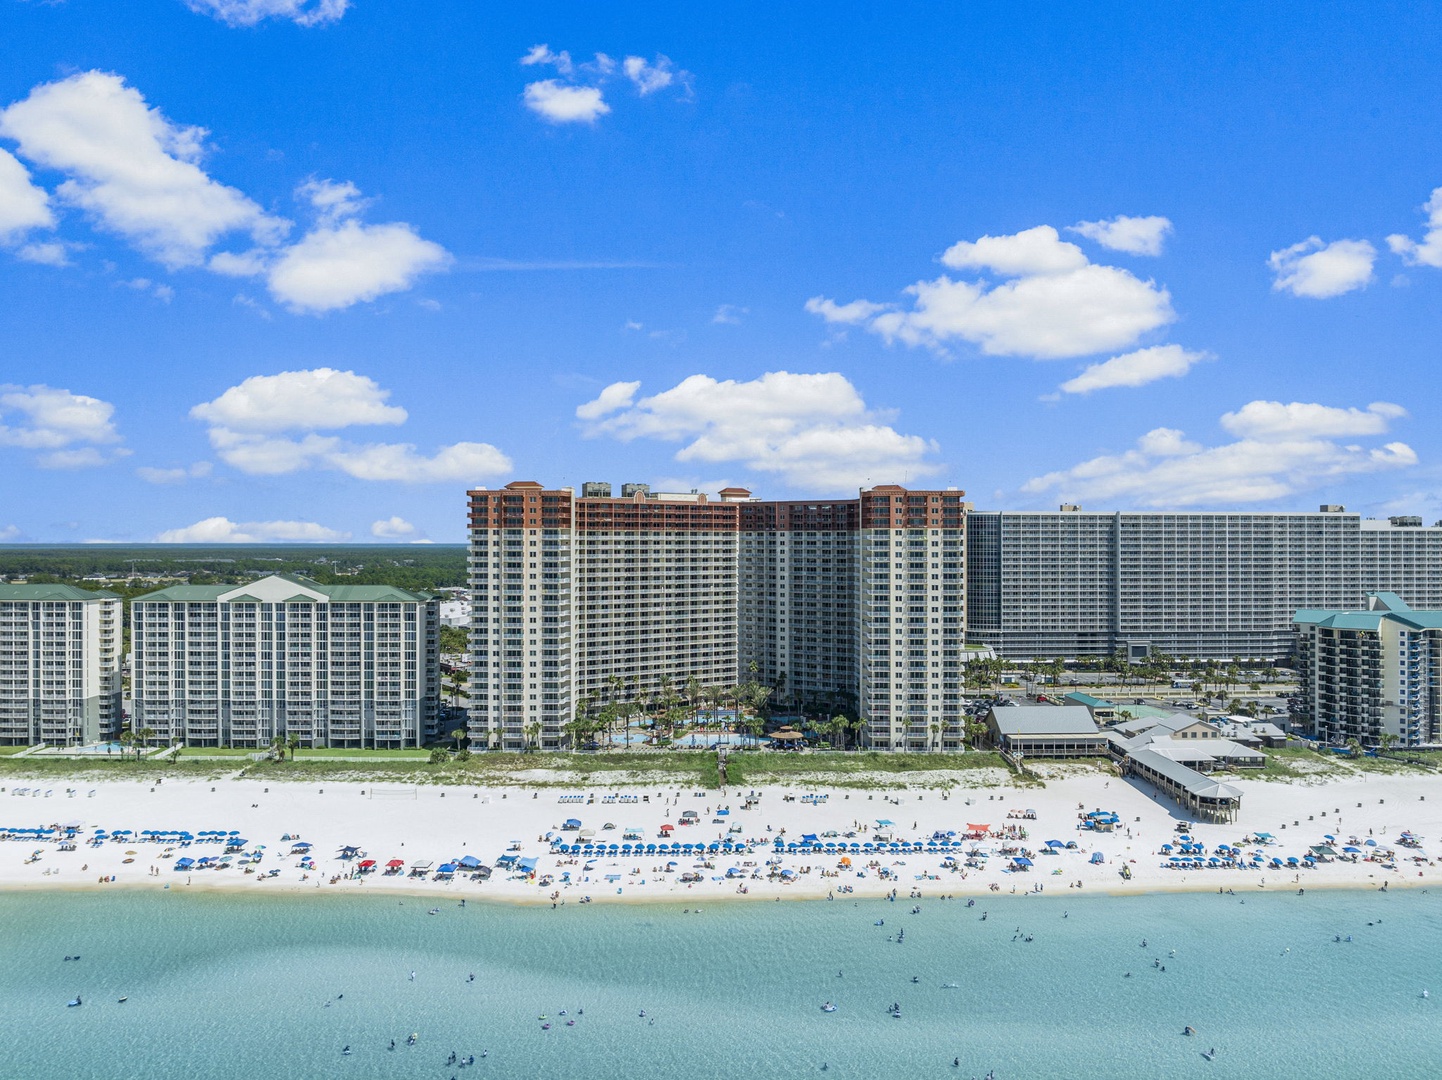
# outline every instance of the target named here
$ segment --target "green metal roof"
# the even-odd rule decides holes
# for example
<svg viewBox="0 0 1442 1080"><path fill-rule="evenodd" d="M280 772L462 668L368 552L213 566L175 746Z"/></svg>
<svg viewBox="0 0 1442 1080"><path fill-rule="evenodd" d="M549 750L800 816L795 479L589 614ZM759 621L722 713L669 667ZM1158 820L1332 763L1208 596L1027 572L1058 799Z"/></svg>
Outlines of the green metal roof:
<svg viewBox="0 0 1442 1080"><path fill-rule="evenodd" d="M180 585L167 588L135 598L135 602L156 601L183 602L217 602L222 595L235 594L229 602L262 602L257 598L243 591L263 581L279 580L322 594L328 601L337 603L362 602L425 603L433 598L430 594L413 592L388 585L324 585L299 575L277 574L258 579L244 585L231 584L215 585ZM297 593L274 602L322 602L302 593Z"/></svg>
<svg viewBox="0 0 1442 1080"><path fill-rule="evenodd" d="M214 602L222 593L231 591L237 587L233 585L177 585L132 598L132 602L156 600L195 602Z"/></svg>
<svg viewBox="0 0 1442 1080"><path fill-rule="evenodd" d="M1091 708L1112 708L1116 707L1113 702L1090 695L1083 692L1075 691L1065 694L1065 700Z"/></svg>
<svg viewBox="0 0 1442 1080"><path fill-rule="evenodd" d="M1414 629L1442 629L1442 611L1416 611L1409 609L1398 611L1381 610L1365 611L1336 611L1309 609L1296 611L1293 623L1299 625L1312 625L1334 629L1378 632L1383 620L1389 620Z"/></svg>
<svg viewBox="0 0 1442 1080"><path fill-rule="evenodd" d="M64 584L10 584L0 583L0 601L81 601L97 599L118 599L118 594L102 590L91 591Z"/></svg>

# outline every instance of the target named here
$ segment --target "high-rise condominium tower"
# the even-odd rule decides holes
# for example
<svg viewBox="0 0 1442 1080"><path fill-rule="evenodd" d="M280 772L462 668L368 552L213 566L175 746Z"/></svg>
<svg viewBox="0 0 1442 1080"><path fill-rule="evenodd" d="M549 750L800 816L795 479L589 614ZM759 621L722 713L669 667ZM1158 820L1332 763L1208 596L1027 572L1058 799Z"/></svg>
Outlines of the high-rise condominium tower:
<svg viewBox="0 0 1442 1080"><path fill-rule="evenodd" d="M960 493L878 487L853 500L774 502L755 500L745 488L725 488L715 500L703 494L652 493L645 485L625 485L617 498L607 483L587 483L580 494L524 481L470 493L472 635L471 736L480 743L508 748L561 745L565 725L585 702L646 701L691 683L722 688L753 679L773 688L773 706L832 710L855 716L860 707L876 720L868 734L875 745L939 745L947 717L955 739L960 712L957 673L964 628L964 510Z"/></svg>
<svg viewBox="0 0 1442 1080"><path fill-rule="evenodd" d="M438 600L387 586L320 584L296 575L272 575L244 585L174 586L132 601L133 728L150 728L160 741L184 741L187 745L264 747L276 736L296 737L304 747L403 748L421 746L436 733L439 686Z"/></svg>
<svg viewBox="0 0 1442 1080"><path fill-rule="evenodd" d="M118 734L121 709L121 599L112 593L88 591L60 584L0 584L0 742L9 745L39 744L70 745L94 742Z"/></svg>

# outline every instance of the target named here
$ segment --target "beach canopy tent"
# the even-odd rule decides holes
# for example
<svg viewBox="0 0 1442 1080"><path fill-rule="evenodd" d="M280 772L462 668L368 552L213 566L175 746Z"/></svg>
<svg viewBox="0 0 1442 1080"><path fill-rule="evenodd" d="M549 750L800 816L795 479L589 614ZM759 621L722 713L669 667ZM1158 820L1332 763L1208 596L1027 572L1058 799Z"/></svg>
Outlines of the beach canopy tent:
<svg viewBox="0 0 1442 1080"><path fill-rule="evenodd" d="M376 860L371 859L367 859L358 863L358 868L362 870L369 870L377 865Z"/></svg>
<svg viewBox="0 0 1442 1080"><path fill-rule="evenodd" d="M673 832L675 827L671 823L661 824L659 831L665 833Z"/></svg>
<svg viewBox="0 0 1442 1080"><path fill-rule="evenodd" d="M195 865L195 860L187 857L176 861L175 866L175 870L179 871L189 869Z"/></svg>
<svg viewBox="0 0 1442 1080"><path fill-rule="evenodd" d="M573 818L568 818L562 827L568 830L576 830L580 829L582 823L579 819Z"/></svg>
<svg viewBox="0 0 1442 1080"><path fill-rule="evenodd" d="M524 858L517 860L517 868L523 872L528 873L534 872L537 868L538 862L538 858Z"/></svg>
<svg viewBox="0 0 1442 1080"><path fill-rule="evenodd" d="M343 859L351 859L361 854L361 848L353 846L344 846L340 849L341 853L340 856Z"/></svg>
<svg viewBox="0 0 1442 1080"><path fill-rule="evenodd" d="M468 855L456 861L459 866L466 869L473 869L481 865L480 860L473 856Z"/></svg>
<svg viewBox="0 0 1442 1080"><path fill-rule="evenodd" d="M1045 846L1052 848L1065 848L1065 843L1059 840L1052 839L1045 842Z"/></svg>
<svg viewBox="0 0 1442 1080"><path fill-rule="evenodd" d="M397 869L404 866L404 861L399 859L391 859L386 864L387 869Z"/></svg>
<svg viewBox="0 0 1442 1080"><path fill-rule="evenodd" d="M1012 859L1013 865L1022 868L1030 868L1033 864L1032 860L1026 857L1018 856Z"/></svg>

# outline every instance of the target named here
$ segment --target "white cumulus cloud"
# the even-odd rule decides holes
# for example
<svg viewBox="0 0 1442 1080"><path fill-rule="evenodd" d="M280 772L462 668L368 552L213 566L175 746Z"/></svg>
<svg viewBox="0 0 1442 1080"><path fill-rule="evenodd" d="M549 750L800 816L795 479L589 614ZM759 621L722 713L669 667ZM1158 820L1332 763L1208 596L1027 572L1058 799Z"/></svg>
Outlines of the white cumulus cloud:
<svg viewBox="0 0 1442 1080"><path fill-rule="evenodd" d="M135 471L140 478L148 483L159 485L171 485L180 484L192 479L204 478L211 474L213 467L209 461L199 461L188 467L165 468L146 466L138 467Z"/></svg>
<svg viewBox="0 0 1442 1080"><path fill-rule="evenodd" d="M1224 506L1277 500L1345 477L1416 466L1418 457L1409 445L1395 440L1371 447L1335 439L1387 433L1391 421L1406 414L1396 406L1379 402L1363 410L1308 403L1253 402L1220 418L1220 425L1237 441L1209 447L1188 439L1179 429L1157 428L1140 437L1135 447L1118 454L1107 454L1028 481L1022 489L1031 494L1050 493L1066 501L1087 500L1110 505L1154 507Z"/></svg>
<svg viewBox="0 0 1442 1080"><path fill-rule="evenodd" d="M156 542L183 544L293 542L334 542L349 539L350 534L315 523L295 520L279 520L237 523L224 516L214 516L185 527L162 531L156 537Z"/></svg>
<svg viewBox="0 0 1442 1080"><path fill-rule="evenodd" d="M518 60L523 67L543 66L553 68L559 77L536 80L525 85L522 98L526 107L552 124L593 123L612 111L602 87L614 77L621 77L630 82L638 96L645 97L669 87L680 88L683 98L690 98L692 80L690 73L676 67L668 57L658 54L651 62L638 55L628 55L619 64L613 57L597 52L591 62L575 63L567 50L555 51L546 44L536 44Z"/></svg>
<svg viewBox="0 0 1442 1080"><path fill-rule="evenodd" d="M1219 421L1223 429L1239 437L1266 440L1321 437L1332 438L1378 435L1385 433L1393 421L1408 416L1407 410L1396 404L1385 402L1372 403L1364 409L1327 406L1322 404L1255 400L1236 411L1224 414Z"/></svg>
<svg viewBox="0 0 1442 1080"><path fill-rule="evenodd" d="M7 151L0 149L0 244L16 243L28 232L34 229L51 228L56 224L47 193L33 183L23 164Z"/></svg>
<svg viewBox="0 0 1442 1080"><path fill-rule="evenodd" d="M926 476L941 468L931 458L939 449L934 441L898 432L866 404L854 386L840 373L796 374L779 370L749 381L717 380L705 375L691 375L673 388L635 401L638 383L618 383L606 388L597 398L576 409L586 436L608 436L627 442L641 437L685 444L674 454L677 462L716 464L738 463L756 472L779 475L789 486L809 490L823 490Z"/></svg>
<svg viewBox="0 0 1442 1080"><path fill-rule="evenodd" d="M69 252L69 245L56 241L40 241L26 244L15 250L16 257L22 260L40 265L62 267L70 265Z"/></svg>
<svg viewBox="0 0 1442 1080"><path fill-rule="evenodd" d="M200 264L206 251L222 237L233 232L248 233L255 241L274 242L289 224L269 215L241 192L213 180L200 166L207 132L201 128L175 125L116 74L92 71L35 87L25 99L0 111L0 134L17 141L22 157L68 176L57 189L58 198L91 214L104 228L123 237L170 268Z"/></svg>
<svg viewBox="0 0 1442 1080"><path fill-rule="evenodd" d="M568 51L553 52L548 45L543 43L535 45L518 61L523 66L547 65L555 67L558 72L565 75L570 75L575 69L570 55Z"/></svg>
<svg viewBox="0 0 1442 1080"><path fill-rule="evenodd" d="M315 468L336 470L358 479L415 483L472 482L507 473L512 467L510 459L491 444L458 441L427 456L411 443L359 443L320 433L358 426L399 425L409 418L405 409L389 403L390 392L370 378L350 371L323 368L249 377L211 401L193 406L190 416L209 424L208 439L223 462L250 475L282 475Z"/></svg>
<svg viewBox="0 0 1442 1080"><path fill-rule="evenodd" d="M1173 230L1172 222L1163 216L1147 216L1139 217L1120 215L1107 220L1079 222L1068 230L1090 239L1106 248L1134 255L1159 256L1162 252L1165 239Z"/></svg>
<svg viewBox="0 0 1442 1080"><path fill-rule="evenodd" d="M1325 243L1316 235L1294 245L1271 253L1267 264L1275 275L1272 289L1307 298L1332 298L1364 287L1373 279L1373 266L1378 252L1369 241L1346 239Z"/></svg>
<svg viewBox="0 0 1442 1080"><path fill-rule="evenodd" d="M524 100L527 107L551 123L591 123L611 111L599 87L566 85L553 78L527 84L524 90Z"/></svg>
<svg viewBox="0 0 1442 1080"><path fill-rule="evenodd" d="M672 85L676 78L675 66L666 56L658 54L655 60L650 62L639 56L627 56L622 63L625 76L636 86L638 92L644 96Z"/></svg>
<svg viewBox="0 0 1442 1080"><path fill-rule="evenodd" d="M1423 208L1427 213L1427 229L1420 244L1404 234L1394 234L1387 237L1389 248L1410 264L1433 267L1442 267L1442 186L1433 190L1429 199Z"/></svg>
<svg viewBox="0 0 1442 1080"><path fill-rule="evenodd" d="M354 183L312 179L297 188L297 197L311 206L318 222L296 243L273 251L258 247L242 253L220 252L209 261L210 270L227 275L263 277L272 296L295 312L316 314L340 309L390 293L408 290L422 274L447 268L454 260L441 245L421 238L408 223L365 224L355 219L368 204Z"/></svg>
<svg viewBox="0 0 1442 1080"><path fill-rule="evenodd" d="M1206 358L1206 353L1188 351L1175 343L1142 349L1090 365L1075 377L1061 384L1058 390L1067 394L1088 394L1097 390L1119 387L1137 387L1165 378L1179 378L1188 373L1194 364Z"/></svg>
<svg viewBox="0 0 1442 1080"><path fill-rule="evenodd" d="M0 385L0 445L38 451L37 463L46 468L78 468L104 464L130 453L119 445L121 438L114 425L114 405L100 399L41 384L28 386Z"/></svg>
<svg viewBox="0 0 1442 1080"><path fill-rule="evenodd" d="M819 295L808 299L804 305L806 312L820 316L826 323L850 326L863 324L873 316L886 309L886 305L874 303L864 300L854 300L844 304L838 304L832 300Z"/></svg>
<svg viewBox="0 0 1442 1080"><path fill-rule="evenodd" d="M247 432L337 429L355 425L400 425L409 417L404 408L387 403L391 393L367 376L325 367L316 369L283 372L273 375L250 376L215 399L192 407L190 415L216 426Z"/></svg>
<svg viewBox="0 0 1442 1080"><path fill-rule="evenodd" d="M98 223L170 269L203 265L217 274L263 278L272 296L292 311L322 314L410 288L422 274L447 268L453 259L441 245L423 238L406 222L368 224L359 219L368 204L354 184L316 178L299 185L296 194L316 220L298 241L287 241L293 222L268 213L243 193L212 178L203 169L206 129L174 124L117 74L91 71L33 88L27 98L0 111L0 134L16 140L21 157L66 176L55 192L59 201L84 209ZM4 228L7 214L30 227L47 224L48 206L17 187L29 180L19 162L0 150L0 239L18 233ZM32 261L63 265L67 260L64 246L32 243L19 253ZM237 250L214 250L231 237L249 239ZM168 300L171 286L162 285L155 294ZM317 14L325 3L303 9Z"/></svg>
<svg viewBox="0 0 1442 1080"><path fill-rule="evenodd" d="M597 420L618 410L632 405L636 394L642 384L638 381L613 383L604 388L596 399L577 407L576 416L583 421Z"/></svg>
<svg viewBox="0 0 1442 1080"><path fill-rule="evenodd" d="M1091 263L1078 246L1061 240L1052 226L1039 226L1020 233L959 242L945 252L941 262L954 269L987 271L1004 280L954 280L947 275L913 284L904 291L912 298L908 305L876 305L868 300L839 305L821 296L808 300L806 309L829 321L863 325L886 340L942 348L954 341L968 342L987 354L1052 359L1075 357L1131 346L1144 335L1175 320L1168 292L1151 281L1143 281L1124 269Z"/></svg>
<svg viewBox="0 0 1442 1080"><path fill-rule="evenodd" d="M393 516L387 519L374 521L371 527L371 533L374 537L382 539L406 539L416 536L417 530L413 524L398 516Z"/></svg>
<svg viewBox="0 0 1442 1080"><path fill-rule="evenodd" d="M210 16L231 26L246 27L254 26L264 20L274 18L289 20L301 26L314 26L340 20L348 9L350 0L185 0L186 5L194 12Z"/></svg>
<svg viewBox="0 0 1442 1080"><path fill-rule="evenodd" d="M390 293L409 289L421 275L447 267L452 258L442 246L422 238L406 223L368 225L352 220L334 224L323 224L308 232L298 243L284 250L268 272L267 284L272 295L294 311L316 313L340 309Z"/></svg>

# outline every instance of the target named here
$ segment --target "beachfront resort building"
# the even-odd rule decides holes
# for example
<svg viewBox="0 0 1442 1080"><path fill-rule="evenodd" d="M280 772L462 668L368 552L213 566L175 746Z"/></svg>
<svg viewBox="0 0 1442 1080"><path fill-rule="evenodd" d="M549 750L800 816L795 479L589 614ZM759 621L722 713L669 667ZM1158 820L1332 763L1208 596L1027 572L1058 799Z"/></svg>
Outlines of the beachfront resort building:
<svg viewBox="0 0 1442 1080"><path fill-rule="evenodd" d="M204 746L267 747L276 736L297 738L303 747L401 748L422 746L436 734L439 694L439 603L433 597L386 586L321 584L297 575L271 575L243 585L180 585L136 598L132 603L132 730L150 729L158 742Z"/></svg>
<svg viewBox="0 0 1442 1080"><path fill-rule="evenodd" d="M1418 608L1442 608L1442 527L1424 527L1416 516L1371 521L1331 504L1314 513L1170 512L1091 513L1069 505L1056 512L972 512L967 515L967 641L992 647L1001 657L1022 659L1124 654L1139 660L1154 650L1178 657L1275 661L1288 657L1293 645L1292 616L1299 608L1343 609L1359 607L1367 591L1391 590Z"/></svg>
<svg viewBox="0 0 1442 1080"><path fill-rule="evenodd" d="M716 499L701 493L658 493L641 484L584 484L580 493L519 480L499 490L470 491L472 622L471 738L481 746L557 748L581 703L648 701L691 684L723 688L752 678L775 689L775 705L856 711L871 718L870 742L878 746L940 746L944 735L960 746L960 653L964 631L964 509L959 491L916 491L888 485L867 490L854 500L766 502L742 488L725 488Z"/></svg>
<svg viewBox="0 0 1442 1080"><path fill-rule="evenodd" d="M121 600L116 594L54 584L0 584L0 744L73 746L93 743L118 735L121 712Z"/></svg>
<svg viewBox="0 0 1442 1080"><path fill-rule="evenodd" d="M1414 610L1392 591L1369 594L1363 610L1299 610L1295 616L1297 662L1301 703L1293 711L1294 719L1328 745L1341 746L1355 741L1367 750L1393 743L1410 747L1442 743L1442 610Z"/></svg>

